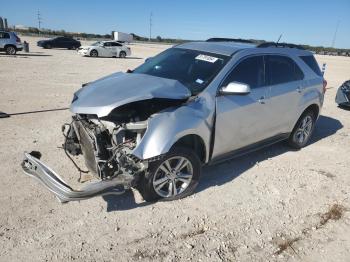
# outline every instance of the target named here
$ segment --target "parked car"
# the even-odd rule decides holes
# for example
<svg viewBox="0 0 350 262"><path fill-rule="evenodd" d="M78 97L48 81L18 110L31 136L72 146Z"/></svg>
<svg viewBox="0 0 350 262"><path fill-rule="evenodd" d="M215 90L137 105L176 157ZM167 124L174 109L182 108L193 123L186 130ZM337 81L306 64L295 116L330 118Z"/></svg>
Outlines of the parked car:
<svg viewBox="0 0 350 262"><path fill-rule="evenodd" d="M4 51L9 55L15 55L17 51L22 51L23 49L23 44L21 43L21 39L17 36L15 32L4 31L0 31L0 51Z"/></svg>
<svg viewBox="0 0 350 262"><path fill-rule="evenodd" d="M338 89L335 100L338 105L341 106L350 107L350 80L346 81L345 81Z"/></svg>
<svg viewBox="0 0 350 262"><path fill-rule="evenodd" d="M73 114L72 122L66 125L64 148L69 157L82 154L89 171L96 176L99 182L92 183L79 190L72 189L50 168L41 161L38 152L26 153L22 166L26 174L36 177L63 202L82 199L108 193L120 193L131 187L137 188L145 200L152 201L156 199L173 200L182 198L194 192L201 176L201 166L218 163L274 143L284 140L293 148L299 149L307 145L310 140L324 100L326 83L312 53L291 45L282 45L265 43L259 46L252 44L241 44L229 42L189 42L169 48L128 73L118 72L85 85L74 94L70 109Z"/></svg>
<svg viewBox="0 0 350 262"><path fill-rule="evenodd" d="M99 57L97 56L104 57L117 57L124 58L131 55L131 51L130 48L123 44L117 41L102 41L94 43L92 45L88 46L82 46L78 49L78 53L84 56Z"/></svg>
<svg viewBox="0 0 350 262"><path fill-rule="evenodd" d="M76 49L80 47L81 45L80 41L78 41L72 38L66 37L56 37L51 39L45 40L41 40L37 42L37 46L39 46L47 49L54 48L59 48Z"/></svg>

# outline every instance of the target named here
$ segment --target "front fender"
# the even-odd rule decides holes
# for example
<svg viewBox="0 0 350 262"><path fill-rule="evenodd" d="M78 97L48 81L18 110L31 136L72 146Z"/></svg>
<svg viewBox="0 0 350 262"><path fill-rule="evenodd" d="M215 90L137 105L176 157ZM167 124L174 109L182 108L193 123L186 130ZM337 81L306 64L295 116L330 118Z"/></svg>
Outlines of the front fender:
<svg viewBox="0 0 350 262"><path fill-rule="evenodd" d="M138 145L131 154L143 160L152 158L167 153L174 144L181 138L185 136L194 134L200 136L203 140L206 152L209 152L210 138L212 126L212 114L210 109L209 111L202 99L198 99L178 108L153 115L148 121L148 127L142 139ZM208 156L206 156L206 163L208 160Z"/></svg>

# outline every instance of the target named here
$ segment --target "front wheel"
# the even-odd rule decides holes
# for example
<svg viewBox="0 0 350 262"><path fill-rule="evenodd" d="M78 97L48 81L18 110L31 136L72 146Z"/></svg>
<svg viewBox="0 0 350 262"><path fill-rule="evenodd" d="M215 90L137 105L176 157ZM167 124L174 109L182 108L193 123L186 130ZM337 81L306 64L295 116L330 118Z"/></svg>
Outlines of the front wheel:
<svg viewBox="0 0 350 262"><path fill-rule="evenodd" d="M90 53L90 56L93 57L97 57L98 56L98 52L96 50L92 50Z"/></svg>
<svg viewBox="0 0 350 262"><path fill-rule="evenodd" d="M299 149L305 146L309 141L313 133L316 120L316 118L315 114L311 111L307 111L300 117L293 130L291 134L290 135L288 142L290 146L296 149Z"/></svg>
<svg viewBox="0 0 350 262"><path fill-rule="evenodd" d="M190 195L194 192L198 184L201 173L201 164L197 155L190 149L182 147L175 147L160 160L150 163L148 171L141 179L139 182L138 188L145 201L153 201L159 199L167 201L180 199Z"/></svg>
<svg viewBox="0 0 350 262"><path fill-rule="evenodd" d="M7 46L5 50L6 52L6 54L11 55L15 55L17 50L16 49L14 46Z"/></svg>
<svg viewBox="0 0 350 262"><path fill-rule="evenodd" d="M119 53L119 57L121 58L125 58L126 56L126 52L122 51Z"/></svg>

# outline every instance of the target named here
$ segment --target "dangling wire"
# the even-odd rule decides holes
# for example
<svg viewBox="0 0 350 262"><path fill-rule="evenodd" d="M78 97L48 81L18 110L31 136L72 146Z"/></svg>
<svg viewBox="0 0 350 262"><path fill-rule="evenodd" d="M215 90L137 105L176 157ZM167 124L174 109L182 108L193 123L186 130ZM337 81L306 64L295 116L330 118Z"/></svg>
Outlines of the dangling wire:
<svg viewBox="0 0 350 262"><path fill-rule="evenodd" d="M65 138L65 142L63 147L64 151L67 156L72 162L79 172L79 177L78 182L81 182L81 177L83 172L85 174L90 172L88 171L82 170L70 155L68 154L66 145L67 145L68 136L69 135L66 135L64 131L65 131L65 127L67 126L69 127L67 133L68 134L69 134L70 130L71 130L71 126L75 120L73 120L70 124L66 123L63 126L62 131Z"/></svg>

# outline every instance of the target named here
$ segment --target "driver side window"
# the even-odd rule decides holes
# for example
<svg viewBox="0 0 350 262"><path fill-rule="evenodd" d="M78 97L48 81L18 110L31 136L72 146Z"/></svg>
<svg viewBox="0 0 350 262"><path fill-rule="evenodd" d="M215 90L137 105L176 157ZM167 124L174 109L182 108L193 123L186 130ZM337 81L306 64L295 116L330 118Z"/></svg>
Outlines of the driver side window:
<svg viewBox="0 0 350 262"><path fill-rule="evenodd" d="M251 89L261 87L265 85L265 78L264 61L263 56L254 56L246 58L239 63L229 74L224 82L224 86L228 85L231 82L238 82L248 84Z"/></svg>

